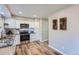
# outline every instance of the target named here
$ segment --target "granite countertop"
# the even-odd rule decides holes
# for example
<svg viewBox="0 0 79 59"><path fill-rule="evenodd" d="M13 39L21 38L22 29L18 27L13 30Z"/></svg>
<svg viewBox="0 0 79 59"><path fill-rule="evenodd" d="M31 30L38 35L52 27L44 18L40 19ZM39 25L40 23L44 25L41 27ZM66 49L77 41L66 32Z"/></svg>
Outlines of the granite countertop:
<svg viewBox="0 0 79 59"><path fill-rule="evenodd" d="M7 35L5 36L0 38L0 40L3 40L6 39L4 40L9 39L14 39L15 37L15 35Z"/></svg>
<svg viewBox="0 0 79 59"><path fill-rule="evenodd" d="M0 41L0 48L7 47L8 46L12 46L14 44L14 40L12 39L3 39L1 40Z"/></svg>

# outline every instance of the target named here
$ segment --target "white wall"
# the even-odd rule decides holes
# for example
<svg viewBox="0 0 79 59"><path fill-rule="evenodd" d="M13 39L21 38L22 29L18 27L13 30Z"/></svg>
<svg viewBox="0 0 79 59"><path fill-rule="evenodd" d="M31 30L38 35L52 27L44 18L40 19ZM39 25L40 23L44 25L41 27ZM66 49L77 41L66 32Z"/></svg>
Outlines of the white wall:
<svg viewBox="0 0 79 59"><path fill-rule="evenodd" d="M58 50L59 51L63 52L65 54L79 54L79 5L73 5L73 6L66 8L53 14L49 17L49 46L54 48ZM67 29L68 30L64 31L57 29L59 30L53 30L52 27L52 20L54 19L58 19L59 22L59 18L61 18L62 17L67 17Z"/></svg>
<svg viewBox="0 0 79 59"><path fill-rule="evenodd" d="M42 19L42 41L47 41L48 39L48 19Z"/></svg>

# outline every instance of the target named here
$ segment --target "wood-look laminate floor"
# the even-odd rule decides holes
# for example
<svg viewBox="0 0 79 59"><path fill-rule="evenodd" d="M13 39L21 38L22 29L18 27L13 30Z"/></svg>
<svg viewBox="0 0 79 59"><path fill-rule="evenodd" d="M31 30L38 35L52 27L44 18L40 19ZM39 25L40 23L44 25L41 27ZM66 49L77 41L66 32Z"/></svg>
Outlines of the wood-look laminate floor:
<svg viewBox="0 0 79 59"><path fill-rule="evenodd" d="M57 53L52 49L48 47L46 42L42 42L44 43L40 42L36 41L36 42L23 43L21 44L16 46L16 52L15 50L17 56L18 55L59 55L61 54Z"/></svg>

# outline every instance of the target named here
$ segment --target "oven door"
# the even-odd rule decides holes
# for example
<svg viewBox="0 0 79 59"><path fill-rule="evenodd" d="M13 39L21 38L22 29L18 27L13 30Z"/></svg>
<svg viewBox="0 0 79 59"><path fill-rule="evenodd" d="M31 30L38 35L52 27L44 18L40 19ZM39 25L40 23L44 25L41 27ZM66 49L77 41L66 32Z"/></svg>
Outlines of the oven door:
<svg viewBox="0 0 79 59"><path fill-rule="evenodd" d="M21 34L20 37L20 41L25 41L30 40L30 34Z"/></svg>

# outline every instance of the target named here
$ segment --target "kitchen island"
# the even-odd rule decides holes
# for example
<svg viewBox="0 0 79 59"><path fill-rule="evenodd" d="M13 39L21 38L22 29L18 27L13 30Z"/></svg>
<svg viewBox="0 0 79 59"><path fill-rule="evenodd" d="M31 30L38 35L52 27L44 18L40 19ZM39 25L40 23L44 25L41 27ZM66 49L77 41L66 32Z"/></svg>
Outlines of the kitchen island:
<svg viewBox="0 0 79 59"><path fill-rule="evenodd" d="M15 43L14 39L1 39L0 42L0 55L11 55L15 54L15 49L16 45L14 45L14 41Z"/></svg>
<svg viewBox="0 0 79 59"><path fill-rule="evenodd" d="M14 55L15 53L15 47L17 46L8 46L6 47L0 48L0 55Z"/></svg>

